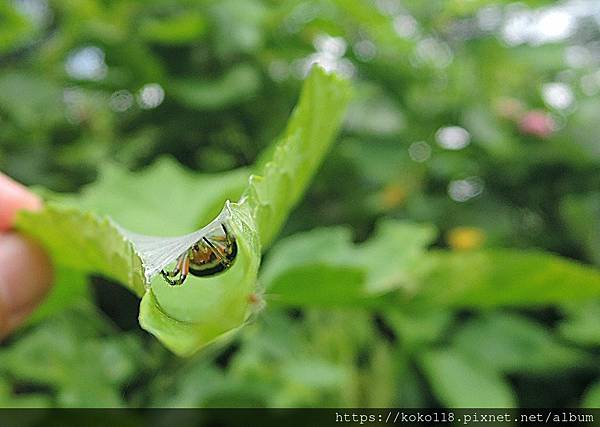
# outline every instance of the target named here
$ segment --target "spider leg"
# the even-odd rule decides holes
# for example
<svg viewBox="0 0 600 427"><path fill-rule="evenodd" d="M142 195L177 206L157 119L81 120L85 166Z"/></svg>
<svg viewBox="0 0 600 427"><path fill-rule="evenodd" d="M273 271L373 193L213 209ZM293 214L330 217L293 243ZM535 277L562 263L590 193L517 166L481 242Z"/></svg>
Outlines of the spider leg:
<svg viewBox="0 0 600 427"><path fill-rule="evenodd" d="M220 263L227 267L231 266L229 261L223 252L214 245L210 240L205 237L203 239L206 243L211 249L212 251L219 260Z"/></svg>
<svg viewBox="0 0 600 427"><path fill-rule="evenodd" d="M221 223L221 228L222 228L225 235L226 242L230 245L233 244L233 239L232 239L230 234L227 229L223 223Z"/></svg>
<svg viewBox="0 0 600 427"><path fill-rule="evenodd" d="M184 265L184 260L188 258L187 253L183 254L177 259L177 263L175 269L171 271L167 271L161 270L161 274L164 279L168 284L172 286L176 286L182 284L181 276L179 279L173 280L171 278L175 277L182 271L183 263Z"/></svg>
<svg viewBox="0 0 600 427"><path fill-rule="evenodd" d="M179 280L179 285L182 285L186 279L189 273L190 263L190 257L186 255L184 261L183 259L182 271Z"/></svg>

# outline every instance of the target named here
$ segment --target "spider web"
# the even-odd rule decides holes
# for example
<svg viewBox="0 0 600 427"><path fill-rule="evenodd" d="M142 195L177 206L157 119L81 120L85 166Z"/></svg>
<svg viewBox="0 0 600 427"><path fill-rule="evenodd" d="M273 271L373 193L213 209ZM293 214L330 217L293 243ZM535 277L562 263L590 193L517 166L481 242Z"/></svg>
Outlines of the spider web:
<svg viewBox="0 0 600 427"><path fill-rule="evenodd" d="M133 246L136 253L141 258L146 282L148 285L153 277L158 274L181 255L190 249L193 245L204 237L220 229L222 223L226 222L230 216L229 205L227 201L224 208L221 212L214 220L204 227L189 234L177 237L161 237L144 235L129 231L118 224L114 224L118 230Z"/></svg>

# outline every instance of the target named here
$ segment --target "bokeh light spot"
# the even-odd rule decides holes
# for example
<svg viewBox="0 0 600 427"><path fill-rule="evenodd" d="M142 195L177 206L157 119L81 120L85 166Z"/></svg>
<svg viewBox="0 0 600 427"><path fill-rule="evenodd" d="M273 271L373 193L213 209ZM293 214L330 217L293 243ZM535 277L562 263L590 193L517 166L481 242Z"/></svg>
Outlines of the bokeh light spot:
<svg viewBox="0 0 600 427"><path fill-rule="evenodd" d="M470 177L465 179L451 181L448 186L448 194L451 199L457 202L465 202L479 195L483 192L483 181L478 177Z"/></svg>
<svg viewBox="0 0 600 427"><path fill-rule="evenodd" d="M453 150L459 150L465 148L470 142L471 137L469 132L465 129L461 127L457 126L449 126L447 127L443 127L438 130L435 135L436 140L438 144L442 147L446 149Z"/></svg>
<svg viewBox="0 0 600 427"><path fill-rule="evenodd" d="M65 65L65 70L70 77L79 80L87 80L96 81L101 80L106 76L108 68L105 62L105 55L103 50L95 46L90 46L78 49L77 49L68 55Z"/></svg>
<svg viewBox="0 0 600 427"><path fill-rule="evenodd" d="M367 62L373 60L377 54L377 50L375 44L369 40L361 40L354 44L353 50L357 58L363 62Z"/></svg>
<svg viewBox="0 0 600 427"><path fill-rule="evenodd" d="M411 144L408 149L409 155L412 160L416 162L423 162L427 161L430 157L432 151L430 146L427 142L423 141L419 141Z"/></svg>
<svg viewBox="0 0 600 427"><path fill-rule="evenodd" d="M141 88L138 94L137 100L140 107L144 109L152 109L157 107L163 102L165 94L163 88L159 84L155 83L150 83L152 84L147 84Z"/></svg>
<svg viewBox="0 0 600 427"><path fill-rule="evenodd" d="M403 14L394 17L393 22L393 27L395 32L399 37L406 38L412 38L416 36L418 32L418 26L417 22L413 17L409 15Z"/></svg>
<svg viewBox="0 0 600 427"><path fill-rule="evenodd" d="M134 99L133 95L127 90L121 90L114 92L111 96L109 103L111 109L116 112L122 112L126 111L133 105Z"/></svg>
<svg viewBox="0 0 600 427"><path fill-rule="evenodd" d="M573 104L575 100L574 94L569 86L563 83L554 82L556 83L549 83L542 86L542 97L547 106L557 109L562 110L570 108Z"/></svg>

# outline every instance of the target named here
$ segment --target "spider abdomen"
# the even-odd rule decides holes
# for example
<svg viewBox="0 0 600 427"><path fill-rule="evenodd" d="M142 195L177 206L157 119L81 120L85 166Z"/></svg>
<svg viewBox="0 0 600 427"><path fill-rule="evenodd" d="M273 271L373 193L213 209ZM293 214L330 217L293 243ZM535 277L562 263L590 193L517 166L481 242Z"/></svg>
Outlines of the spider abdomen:
<svg viewBox="0 0 600 427"><path fill-rule="evenodd" d="M229 268L233 263L237 254L237 243L233 239L223 252L224 257L220 258L214 251L206 250L192 250L190 256L190 264L189 268L190 274L198 277L209 276L222 272Z"/></svg>

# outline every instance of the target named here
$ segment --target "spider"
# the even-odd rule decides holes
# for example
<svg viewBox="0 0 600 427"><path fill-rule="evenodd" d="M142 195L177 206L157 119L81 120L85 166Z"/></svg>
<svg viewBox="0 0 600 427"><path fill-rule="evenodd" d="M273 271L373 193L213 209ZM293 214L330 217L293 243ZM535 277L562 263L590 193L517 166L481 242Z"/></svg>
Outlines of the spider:
<svg viewBox="0 0 600 427"><path fill-rule="evenodd" d="M178 257L175 268L171 271L167 271L161 270L161 275L169 285L176 286L182 285L189 274L199 277L211 276L223 272L232 266L237 254L237 245L235 237L229 233L224 224L221 224L222 233L217 233L203 237L198 241L187 251Z"/></svg>

